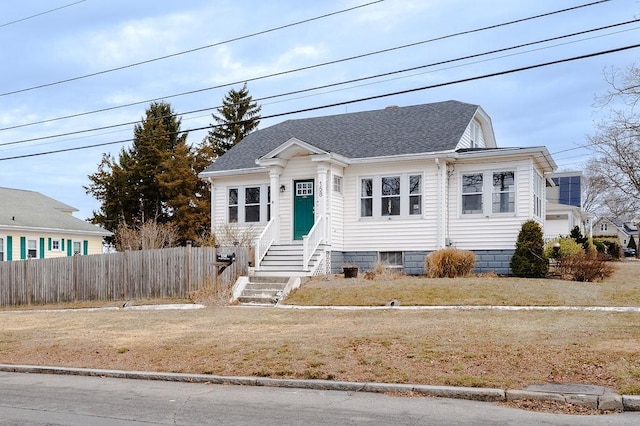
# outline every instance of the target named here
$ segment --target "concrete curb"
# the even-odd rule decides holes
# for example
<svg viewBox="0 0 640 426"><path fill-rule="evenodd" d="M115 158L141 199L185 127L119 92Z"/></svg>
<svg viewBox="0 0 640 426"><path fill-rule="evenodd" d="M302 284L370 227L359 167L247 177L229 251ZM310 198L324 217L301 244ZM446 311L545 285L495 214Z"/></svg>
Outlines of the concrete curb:
<svg viewBox="0 0 640 426"><path fill-rule="evenodd" d="M0 364L0 371L18 373L70 375L141 380L151 380L228 385L260 386L338 391L384 393L391 392L419 394L423 396L493 402L514 401L528 399L532 400L564 402L604 410L629 411L640 411L640 395L622 396L612 393L601 395L567 394L521 390L505 390L493 388L483 388L405 384L369 383L335 381L323 380L279 379L243 376L222 376L202 374L174 373L163 373L135 371L111 370L42 366Z"/></svg>

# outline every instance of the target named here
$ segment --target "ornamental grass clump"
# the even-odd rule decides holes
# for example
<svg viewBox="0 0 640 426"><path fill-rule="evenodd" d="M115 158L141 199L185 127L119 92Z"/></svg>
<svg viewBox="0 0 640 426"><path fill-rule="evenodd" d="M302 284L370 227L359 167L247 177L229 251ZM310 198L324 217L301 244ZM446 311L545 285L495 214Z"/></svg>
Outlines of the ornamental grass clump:
<svg viewBox="0 0 640 426"><path fill-rule="evenodd" d="M476 261L476 257L473 252L465 250L460 250L453 248L446 248L430 253L426 258L425 263L425 267L427 274L430 278L450 278L468 276L475 266Z"/></svg>

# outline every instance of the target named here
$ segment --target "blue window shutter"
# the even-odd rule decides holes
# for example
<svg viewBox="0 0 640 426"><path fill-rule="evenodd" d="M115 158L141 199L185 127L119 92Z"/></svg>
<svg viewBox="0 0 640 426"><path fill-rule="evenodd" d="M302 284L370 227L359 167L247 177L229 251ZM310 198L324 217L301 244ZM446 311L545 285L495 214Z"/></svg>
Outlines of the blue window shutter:
<svg viewBox="0 0 640 426"><path fill-rule="evenodd" d="M26 253L26 237L20 237L20 259L23 260L27 258Z"/></svg>
<svg viewBox="0 0 640 426"><path fill-rule="evenodd" d="M12 261L13 259L13 245L12 236L7 236L6 242L7 240L6 257L7 261Z"/></svg>
<svg viewBox="0 0 640 426"><path fill-rule="evenodd" d="M73 251L72 242L71 240L67 240L67 255L69 256L73 256Z"/></svg>
<svg viewBox="0 0 640 426"><path fill-rule="evenodd" d="M83 243L83 255L88 255L88 247L89 243L88 240L84 240Z"/></svg>
<svg viewBox="0 0 640 426"><path fill-rule="evenodd" d="M40 259L44 259L45 257L45 239L46 238L42 237L40 239L40 250L39 257Z"/></svg>
<svg viewBox="0 0 640 426"><path fill-rule="evenodd" d="M48 239L48 250L51 251L52 249L52 239L50 236Z"/></svg>

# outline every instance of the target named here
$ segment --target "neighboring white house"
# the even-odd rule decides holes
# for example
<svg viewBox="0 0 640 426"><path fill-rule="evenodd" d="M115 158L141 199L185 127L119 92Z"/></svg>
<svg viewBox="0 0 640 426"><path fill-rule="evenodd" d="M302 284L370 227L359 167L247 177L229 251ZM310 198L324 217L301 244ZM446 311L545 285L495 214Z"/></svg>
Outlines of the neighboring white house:
<svg viewBox="0 0 640 426"><path fill-rule="evenodd" d="M582 173L578 171L571 172L551 173L546 176L547 180L546 213L544 227L544 236L546 241L561 236L569 236L574 227L578 226L583 235L590 233L587 225L589 218L582 208Z"/></svg>
<svg viewBox="0 0 640 426"><path fill-rule="evenodd" d="M426 254L450 246L474 251L477 256L476 270L509 273L509 264L522 223L531 218L543 225L545 217L545 174L555 170L556 164L545 147L497 148L490 118L480 106L454 101L436 103L287 121L252 133L203 171L199 176L211 183L212 231L220 235L230 227L254 232L257 237L255 269L259 273L312 275L340 271L343 264L357 264L363 270L371 269L379 262L403 268L406 273L423 274Z"/></svg>
<svg viewBox="0 0 640 426"><path fill-rule="evenodd" d="M23 260L29 258L50 258L77 255L101 254L103 238L113 234L109 231L79 219L72 215L77 209L36 192L16 189L0 188L0 261L8 261Z"/></svg>

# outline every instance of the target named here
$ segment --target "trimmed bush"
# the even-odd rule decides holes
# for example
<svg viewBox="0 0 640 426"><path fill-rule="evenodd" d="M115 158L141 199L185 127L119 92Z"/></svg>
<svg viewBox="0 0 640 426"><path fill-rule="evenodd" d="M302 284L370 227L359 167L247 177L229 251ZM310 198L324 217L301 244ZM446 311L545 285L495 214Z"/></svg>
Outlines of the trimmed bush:
<svg viewBox="0 0 640 426"><path fill-rule="evenodd" d="M543 247L544 246L542 229L538 223L533 220L529 220L523 223L516 242L516 247L510 263L511 270L512 274L518 277L537 278L541 278L545 277L548 271L548 259L545 257Z"/></svg>
<svg viewBox="0 0 640 426"><path fill-rule="evenodd" d="M560 248L557 257L563 257L575 255L579 254L584 253L584 249L582 245L578 243L573 239L569 237L559 237L547 243L544 248L544 255L548 258L553 258L555 254L553 247L555 243L560 243Z"/></svg>
<svg viewBox="0 0 640 426"><path fill-rule="evenodd" d="M430 253L425 260L425 269L429 278L452 278L465 276L469 275L475 266L476 261L476 257L473 252L465 250L460 250L453 248L446 248Z"/></svg>
<svg viewBox="0 0 640 426"><path fill-rule="evenodd" d="M560 258L557 264L557 270L561 277L564 279L582 282L593 282L600 281L612 275L615 270L613 265L607 261L607 256L599 254L593 255L581 253Z"/></svg>

